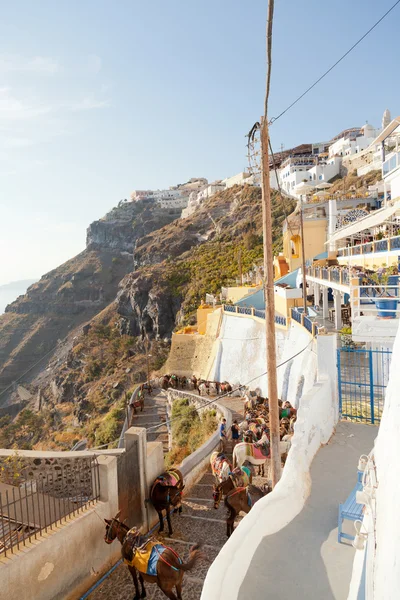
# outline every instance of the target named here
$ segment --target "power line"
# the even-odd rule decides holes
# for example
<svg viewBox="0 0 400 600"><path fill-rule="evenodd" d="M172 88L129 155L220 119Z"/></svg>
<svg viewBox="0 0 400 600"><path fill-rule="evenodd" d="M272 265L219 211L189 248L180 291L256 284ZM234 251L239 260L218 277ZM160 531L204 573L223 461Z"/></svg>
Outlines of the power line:
<svg viewBox="0 0 400 600"><path fill-rule="evenodd" d="M344 54L326 71L310 86L294 101L284 110L276 117L273 117L270 121L271 126L275 122L287 112L296 104L324 78L341 62L383 21L394 9L399 3L400 5L400 0L397 0L393 6L360 38L358 40L348 51Z"/></svg>
<svg viewBox="0 0 400 600"><path fill-rule="evenodd" d="M196 412L202 410L207 406L216 402L222 398L229 395L232 392L226 392L213 399L207 402L201 407L195 409ZM155 430L167 424L169 424L177 420L181 420L183 417L179 416L169 420L164 421L158 425L153 426L146 429L147 432ZM277 364L277 369L283 366L295 358L299 355L306 350L313 341L312 338L309 343L301 350L291 357L278 365ZM250 380L246 384L239 385L237 389L240 389L246 387L251 383L267 374L269 372L265 371L265 372L256 376Z"/></svg>

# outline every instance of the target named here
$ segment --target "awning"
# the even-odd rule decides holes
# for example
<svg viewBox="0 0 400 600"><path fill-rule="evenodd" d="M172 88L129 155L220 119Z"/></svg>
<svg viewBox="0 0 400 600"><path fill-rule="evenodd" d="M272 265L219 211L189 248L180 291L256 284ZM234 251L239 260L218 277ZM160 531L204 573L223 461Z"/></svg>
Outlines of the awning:
<svg viewBox="0 0 400 600"><path fill-rule="evenodd" d="M362 231L376 227L382 224L394 214L398 211L400 214L400 202L396 202L394 205L375 211L371 214L361 219L342 228L334 233L326 243L334 242L338 240L352 236Z"/></svg>

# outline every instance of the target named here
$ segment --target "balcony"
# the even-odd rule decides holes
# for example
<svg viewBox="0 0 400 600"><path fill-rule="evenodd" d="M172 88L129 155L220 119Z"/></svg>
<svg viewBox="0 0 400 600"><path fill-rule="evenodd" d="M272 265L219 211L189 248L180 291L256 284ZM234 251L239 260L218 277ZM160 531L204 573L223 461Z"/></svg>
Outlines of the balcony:
<svg viewBox="0 0 400 600"><path fill-rule="evenodd" d="M400 152L397 152L384 162L382 166L382 176L385 177L394 170L400 166Z"/></svg>
<svg viewBox="0 0 400 600"><path fill-rule="evenodd" d="M394 236L396 237L385 238L381 240L377 240L370 242L349 247L342 248L338 250L338 257L358 256L364 254L370 254L382 252L399 251L400 249L400 236Z"/></svg>
<svg viewBox="0 0 400 600"><path fill-rule="evenodd" d="M313 278L318 279L324 280L328 282L335 283L339 285L348 286L349 284L349 271L347 265L346 267L338 265L334 267L313 267L311 266L306 268L306 275Z"/></svg>

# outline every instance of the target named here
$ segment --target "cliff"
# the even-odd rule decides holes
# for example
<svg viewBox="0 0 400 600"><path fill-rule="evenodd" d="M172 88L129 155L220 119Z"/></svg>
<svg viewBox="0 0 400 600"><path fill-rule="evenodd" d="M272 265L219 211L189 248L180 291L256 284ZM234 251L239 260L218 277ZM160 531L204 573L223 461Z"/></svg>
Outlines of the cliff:
<svg viewBox="0 0 400 600"><path fill-rule="evenodd" d="M184 221L146 204L123 203L88 228L87 250L45 276L9 307L0 321L0 385L3 389L38 361L43 360L23 379L34 399L29 404L28 416L24 410L12 422L11 417L0 423L0 445L70 448L76 440L86 438L92 446L115 441L124 417L124 405L135 384L146 379L146 337L150 340L150 370L159 370L167 358L171 333L178 325L195 322L195 311L206 292L217 294L222 286L238 276L238 252L240 248L243 273L262 261L261 191L255 187L233 188L217 194L204 203L198 212ZM274 239L278 250L284 213L278 196L273 194ZM20 420L29 436L19 437ZM295 207L289 201L288 211ZM12 401L19 401L14 393Z"/></svg>
<svg viewBox="0 0 400 600"><path fill-rule="evenodd" d="M25 294L6 307L5 314L0 316L0 394L12 384L14 380L42 359L33 375L46 365L45 356L51 356L52 352L66 335L80 325L88 321L115 300L120 280L133 269L133 254L136 243L140 236L146 235L176 218L176 213L169 214L143 202L120 204L102 219L91 224L87 232L87 247L83 252L42 277L38 282L30 286ZM6 393L0 396L0 406L8 398Z"/></svg>

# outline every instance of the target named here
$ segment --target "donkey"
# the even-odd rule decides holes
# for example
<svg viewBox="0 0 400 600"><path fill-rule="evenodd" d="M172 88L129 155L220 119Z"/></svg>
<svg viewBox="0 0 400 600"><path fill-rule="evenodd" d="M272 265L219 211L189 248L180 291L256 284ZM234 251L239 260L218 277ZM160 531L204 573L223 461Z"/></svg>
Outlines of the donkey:
<svg viewBox="0 0 400 600"><path fill-rule="evenodd" d="M182 513L182 493L185 486L184 485L182 473L177 468L163 473L157 477L153 484L150 493L150 497L145 502L150 502L153 506L158 514L160 524L159 533L164 532L164 521L162 511L165 510L168 524L168 534L170 537L173 533L170 515L171 507L176 512Z"/></svg>
<svg viewBox="0 0 400 600"><path fill-rule="evenodd" d="M220 503L223 496L225 496L231 491L236 488L242 487L246 487L252 483L253 475L252 470L248 467L243 466L234 470L227 479L221 482L217 485L213 485L213 493L214 509L218 509Z"/></svg>
<svg viewBox="0 0 400 600"><path fill-rule="evenodd" d="M191 547L188 562L184 563L177 553L170 548L154 540L149 540L140 534L139 530L135 528L130 529L125 524L118 520L120 512L112 520L104 519L106 526L106 531L104 539L107 544L111 544L117 538L122 546L121 550L122 558L127 565L132 577L135 589L135 595L133 600L139 600L146 597L146 591L144 585L144 581L157 584L167 598L171 600L182 600L182 582L184 573L192 569L200 558L204 558L204 554L199 550L200 546L197 544ZM176 594L172 591L175 586ZM139 589L140 581L141 592Z"/></svg>
<svg viewBox="0 0 400 600"><path fill-rule="evenodd" d="M225 505L228 510L228 514L226 522L227 526L227 537L230 537L234 530L234 522L237 516L240 512L244 512L247 514L255 503L260 499L272 491L272 486L268 483L261 487L250 485L246 487L237 488L226 495L224 501Z"/></svg>

